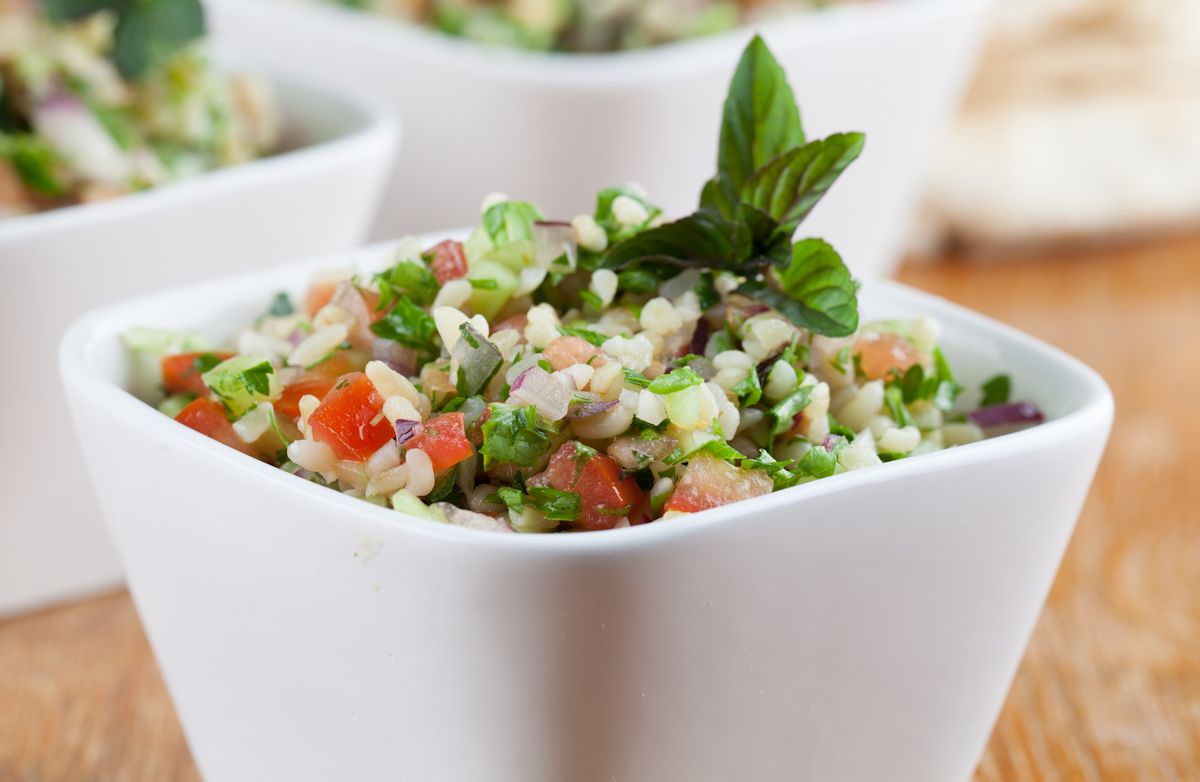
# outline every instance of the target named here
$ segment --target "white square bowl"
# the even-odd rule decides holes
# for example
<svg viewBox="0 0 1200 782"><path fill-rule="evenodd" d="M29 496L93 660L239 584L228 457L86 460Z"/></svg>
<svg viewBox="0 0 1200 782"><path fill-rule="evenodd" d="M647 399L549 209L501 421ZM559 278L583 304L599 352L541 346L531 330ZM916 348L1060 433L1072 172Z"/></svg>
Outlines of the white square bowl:
<svg viewBox="0 0 1200 782"><path fill-rule="evenodd" d="M277 290L302 291L318 262L143 297L92 313L72 326L61 347L61 370L82 443L133 593L200 769L208 780L516 782L811 780L826 782L965 782L982 751L1081 508L1110 429L1113 401L1098 375L1059 351L944 301L890 283L868 282L862 293L870 317L936 316L945 326L944 349L971 385L1000 369L1013 373L1017 395L1042 405L1049 422L1021 433L834 477L679 520L589 534L534 536L480 532L407 517L313 484L244 456L178 424L123 391L129 371L119 335L136 324L204 329L221 338L259 313L265 297ZM352 256L370 268L388 256L380 246Z"/></svg>
<svg viewBox="0 0 1200 782"><path fill-rule="evenodd" d="M296 149L109 202L64 208L0 222L0 342L10 373L0 392L0 426L5 445L0 462L0 616L120 583L120 568L105 535L65 409L54 356L65 327L84 310L117 298L282 262L289 258L344 249L364 240L399 139L399 127L389 107L336 84L274 75L286 130Z"/></svg>
<svg viewBox="0 0 1200 782"><path fill-rule="evenodd" d="M597 189L636 180L674 217L694 210L702 184L715 172L718 131L725 91L750 29L644 50L594 55L529 53L484 46L316 0L207 0L217 34L243 45L271 41L260 55L291 67L307 66L350 78L386 97L405 117L407 142L390 182L373 235L380 239L474 221L476 206L485 194L502 186L513 198L528 199L568 216L591 210ZM889 275L895 268L917 203L929 154L954 111L975 64L992 0L888 0L795 14L757 27L789 74L810 138L850 129L869 135L864 153L804 225L806 233L831 240L859 275Z"/></svg>

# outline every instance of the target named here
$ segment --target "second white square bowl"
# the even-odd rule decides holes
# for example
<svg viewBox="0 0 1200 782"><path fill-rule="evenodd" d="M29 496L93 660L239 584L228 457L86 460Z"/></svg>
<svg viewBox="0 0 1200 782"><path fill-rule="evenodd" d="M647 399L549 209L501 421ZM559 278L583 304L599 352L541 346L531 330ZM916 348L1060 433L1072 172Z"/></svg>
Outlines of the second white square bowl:
<svg viewBox="0 0 1200 782"><path fill-rule="evenodd" d="M0 392L0 424L4 445L0 465L0 617L119 584L122 570L103 531L57 380L55 348L66 326L84 310L117 298L265 266L299 256L340 250L360 242L367 232L399 139L399 125L389 107L335 82L292 77L271 68L266 72L278 91L284 124L295 149L110 202L77 206L0 221L0 342L10 373Z"/></svg>
<svg viewBox="0 0 1200 782"><path fill-rule="evenodd" d="M269 61L340 75L383 94L405 116L407 141L390 182L373 235L380 239L472 222L483 195L498 189L567 215L591 211L596 190L636 180L673 218L694 210L702 184L715 172L718 131L725 90L751 29L644 50L594 55L536 54L488 47L314 0L207 0L218 34L243 45L257 45ZM889 0L800 13L758 27L788 73L810 138L853 129L868 133L867 149L803 226L806 233L831 240L859 275L887 275L894 271L917 201L928 157L971 75L992 0Z"/></svg>

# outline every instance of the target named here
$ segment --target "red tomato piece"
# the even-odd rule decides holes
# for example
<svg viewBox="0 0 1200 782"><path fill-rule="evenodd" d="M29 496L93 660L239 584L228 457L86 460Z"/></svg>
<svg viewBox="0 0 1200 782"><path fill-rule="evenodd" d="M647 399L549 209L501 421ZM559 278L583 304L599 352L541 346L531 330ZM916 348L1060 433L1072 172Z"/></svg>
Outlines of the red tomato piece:
<svg viewBox="0 0 1200 782"><path fill-rule="evenodd" d="M465 433L465 415L459 411L440 415L432 418L423 425L421 433L406 444L407 448L419 448L429 456L435 472L440 472L453 466L472 456L474 451Z"/></svg>
<svg viewBox="0 0 1200 782"><path fill-rule="evenodd" d="M461 242L446 240L432 248L431 252L433 256L431 263L432 271L439 284L443 285L449 281L465 277L468 269L464 248Z"/></svg>
<svg viewBox="0 0 1200 782"><path fill-rule="evenodd" d="M223 406L217 401L207 398L198 398L184 407L176 417L175 420L196 431L250 456L259 456L250 444L246 443L236 434Z"/></svg>
<svg viewBox="0 0 1200 782"><path fill-rule="evenodd" d="M284 387L280 398L272 404L277 413L295 419L300 417L299 402L304 395L311 395L321 399L332 389L338 378L354 370L355 362L346 351L340 351L308 370Z"/></svg>
<svg viewBox="0 0 1200 782"><path fill-rule="evenodd" d="M331 300L339 282L335 280L320 280L312 283L307 292L305 298L304 310L310 319Z"/></svg>
<svg viewBox="0 0 1200 782"><path fill-rule="evenodd" d="M893 375L902 375L914 365L921 362L921 354L907 339L891 333L863 335L854 343L854 351L858 358L862 373L870 380L885 379Z"/></svg>
<svg viewBox="0 0 1200 782"><path fill-rule="evenodd" d="M232 352L208 352L194 352L162 356L161 365L164 391L168 394L182 394L189 393L199 395L208 394L201 377L204 371L233 356Z"/></svg>
<svg viewBox="0 0 1200 782"><path fill-rule="evenodd" d="M591 451L577 454L576 443L572 441L563 444L552 457L546 470L528 481L530 486L549 486L562 491L576 491L581 497L581 516L574 524L574 529L589 530L610 529L624 516L633 524L642 523L647 517L644 494L632 477L622 478L620 466L611 457Z"/></svg>
<svg viewBox="0 0 1200 782"><path fill-rule="evenodd" d="M696 512L770 493L773 487L772 479L762 471L742 470L721 459L706 453L702 453L690 459L683 475L665 507L665 511Z"/></svg>
<svg viewBox="0 0 1200 782"><path fill-rule="evenodd" d="M383 400L365 373L353 372L338 379L308 420L314 440L329 444L339 459L364 461L395 435L393 426L382 414Z"/></svg>

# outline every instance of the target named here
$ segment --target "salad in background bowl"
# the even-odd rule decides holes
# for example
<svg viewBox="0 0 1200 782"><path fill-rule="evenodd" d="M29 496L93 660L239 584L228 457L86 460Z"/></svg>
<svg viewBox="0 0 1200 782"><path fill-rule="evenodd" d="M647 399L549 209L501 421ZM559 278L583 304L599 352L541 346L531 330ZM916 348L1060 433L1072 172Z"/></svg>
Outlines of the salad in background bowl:
<svg viewBox="0 0 1200 782"><path fill-rule="evenodd" d="M281 142L279 108L270 83L255 74L219 71L200 42L205 27L199 0L170 0L158 3L0 0L0 220L57 207L102 201L252 160L278 150Z"/></svg>
<svg viewBox="0 0 1200 782"><path fill-rule="evenodd" d="M483 43L546 51L600 52L639 48L729 31L741 25L765 21L791 13L850 2L871 2L876 0L650 0L646 2L630 0L435 0L326 0L338 5L387 15L407 22L424 25L444 33Z"/></svg>
<svg viewBox="0 0 1200 782"><path fill-rule="evenodd" d="M718 130L723 86L747 40L760 32L793 80L809 135L824 136L848 125L868 133L873 141L860 163L811 217L810 231L839 247L852 271L861 276L890 275L900 260L927 160L970 75L988 16L990 0L904 0L897 2L851 2L749 22L726 32L634 50L586 53L532 51L488 45L328 3L305 0L209 0L215 30L231 42L258 48L267 62L345 76L384 95L407 119L408 149L397 162L372 235L381 240L471 223L479 195L498 187L565 215L589 211L596 191L615 182L640 182L669 216L689 212L713 164L711 140Z"/></svg>
<svg viewBox="0 0 1200 782"><path fill-rule="evenodd" d="M70 9L78 6L61 0L42 4L7 4L0 30L4 114L0 124L0 178L7 177L5 217L0 218L0 265L7 283L0 288L0 347L22 370L22 381L7 384L0 420L7 442L25 444L0 456L0 491L6 497L0 519L0 616L120 583L120 568L104 533L70 426L64 418L52 352L67 324L87 308L124 296L278 262L318 249L331 252L363 240L400 131L390 110L346 84L293 75L226 48L212 53L215 69L204 65L207 40L188 34L167 47L153 25L171 20L167 32L194 29L170 14L154 16L153 24L133 24L150 58L135 78L120 72L129 49L100 47L95 41L123 41L120 20L194 7L185 1L87 3L110 11L49 32L33 9ZM273 95L257 122L226 123L233 119L217 110L234 90L228 73L258 74L246 95ZM171 142L154 127L177 120L184 135L196 131L196 144ZM127 165L170 176L160 180L122 179ZM249 156L269 149L275 153L233 165L219 165L222 155ZM165 77L161 68L170 69L169 101L149 100ZM95 166L114 176L103 183L85 174ZM51 90L45 101L32 100L34 88ZM257 146L269 135L283 143ZM157 167L177 164L172 173Z"/></svg>
<svg viewBox="0 0 1200 782"><path fill-rule="evenodd" d="M393 265L378 270L323 276L308 289L299 310L285 292L231 344L215 347L202 336L140 329L126 336L137 362L149 368L140 385L168 395L151 400L181 423L288 472L401 512L484 529L531 532L611 529L710 509L845 472L980 440L1000 427L1029 426L1045 420L1035 405L1010 403L1007 375L988 380L981 408L967 411L957 404L962 388L937 344L941 326L931 318L859 324L857 285L834 248L820 239L790 240L806 217L865 147L862 133L844 133L807 141L786 76L761 39L753 39L733 75L720 136L719 167L694 214L671 222L636 185L600 191L595 210L566 222L550 221L537 205L496 194L485 199L481 222L464 241L403 239Z"/></svg>

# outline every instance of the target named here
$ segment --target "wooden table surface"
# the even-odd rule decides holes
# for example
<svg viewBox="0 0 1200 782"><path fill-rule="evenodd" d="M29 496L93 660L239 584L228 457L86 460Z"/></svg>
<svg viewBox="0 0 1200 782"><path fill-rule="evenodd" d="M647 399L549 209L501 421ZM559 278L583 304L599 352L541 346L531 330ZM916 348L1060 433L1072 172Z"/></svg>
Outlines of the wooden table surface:
<svg viewBox="0 0 1200 782"><path fill-rule="evenodd" d="M977 782L1199 781L1200 767L1200 235L1135 246L1011 259L989 264L946 261L908 266L901 277L907 282L985 312L1070 351L1103 373L1114 390L1118 412L1112 440L1062 569L976 778ZM0 780L15 782L193 780L198 777L129 597L118 594L0 624Z"/></svg>

